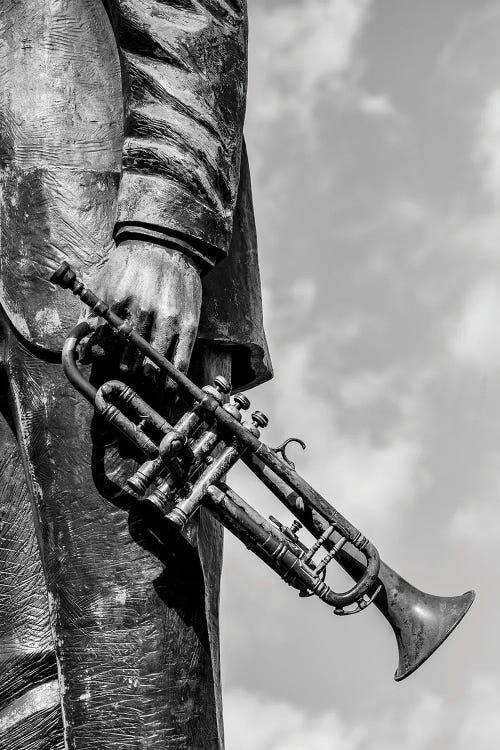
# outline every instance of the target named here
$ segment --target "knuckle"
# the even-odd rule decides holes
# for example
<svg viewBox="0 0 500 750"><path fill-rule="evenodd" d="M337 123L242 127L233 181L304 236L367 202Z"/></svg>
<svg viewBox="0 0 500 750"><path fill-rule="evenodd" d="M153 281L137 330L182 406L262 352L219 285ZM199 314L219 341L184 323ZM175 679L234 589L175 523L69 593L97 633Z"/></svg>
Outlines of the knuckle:
<svg viewBox="0 0 500 750"><path fill-rule="evenodd" d="M189 359L185 357L182 357L176 361L175 365L180 371L184 372L188 369L189 363Z"/></svg>
<svg viewBox="0 0 500 750"><path fill-rule="evenodd" d="M165 328L172 334L177 332L179 327L179 318L177 313L170 312L162 317L162 322Z"/></svg>

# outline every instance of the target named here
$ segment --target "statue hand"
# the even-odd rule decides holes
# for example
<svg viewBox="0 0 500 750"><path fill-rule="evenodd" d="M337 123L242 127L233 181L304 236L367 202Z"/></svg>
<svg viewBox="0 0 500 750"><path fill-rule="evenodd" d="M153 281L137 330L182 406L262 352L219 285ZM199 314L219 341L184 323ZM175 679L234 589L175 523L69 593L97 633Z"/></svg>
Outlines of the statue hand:
<svg viewBox="0 0 500 750"><path fill-rule="evenodd" d="M185 372L188 367L198 328L202 295L200 275L193 261L181 252L141 240L127 240L112 250L108 260L93 283L96 293L121 317L130 322L135 329L179 369ZM124 349L121 365L123 369L134 369L142 358L132 346Z"/></svg>

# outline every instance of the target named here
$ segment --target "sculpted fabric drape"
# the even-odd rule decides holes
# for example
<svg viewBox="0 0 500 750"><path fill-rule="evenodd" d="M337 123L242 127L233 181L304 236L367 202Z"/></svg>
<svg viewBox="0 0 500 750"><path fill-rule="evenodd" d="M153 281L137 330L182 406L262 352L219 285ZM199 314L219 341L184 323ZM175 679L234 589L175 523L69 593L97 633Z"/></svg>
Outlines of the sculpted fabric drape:
<svg viewBox="0 0 500 750"><path fill-rule="evenodd" d="M157 227L180 231L198 241L204 250L205 259L212 264L227 254L232 232L233 215L237 196L247 78L247 27L245 2L175 2L107 0L122 60L125 112L122 180L119 193L118 224L147 223Z"/></svg>
<svg viewBox="0 0 500 750"><path fill-rule="evenodd" d="M40 346L57 349L79 313L76 302L69 301L46 280L64 258L86 276L106 259L117 228L189 237L205 271L218 261L226 268L207 272L200 335L233 348L239 389L270 377L270 367L260 305L260 283L247 164L241 153L246 83L246 3L234 1L177 2L113 1L104 6L101 0L5 0L0 18L0 298L9 318L22 335Z"/></svg>

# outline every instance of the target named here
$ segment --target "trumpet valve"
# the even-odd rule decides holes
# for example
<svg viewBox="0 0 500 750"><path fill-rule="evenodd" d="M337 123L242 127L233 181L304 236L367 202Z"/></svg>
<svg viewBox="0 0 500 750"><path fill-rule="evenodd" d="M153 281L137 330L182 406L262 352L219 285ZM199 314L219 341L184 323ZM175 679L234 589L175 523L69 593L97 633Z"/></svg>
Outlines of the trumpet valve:
<svg viewBox="0 0 500 750"><path fill-rule="evenodd" d="M260 428L264 428L268 425L269 421L266 415L259 411L254 411L251 416L252 423L245 422L244 425L249 431L252 434L256 437L260 437Z"/></svg>
<svg viewBox="0 0 500 750"><path fill-rule="evenodd" d="M247 410L250 406L250 401L247 396L241 393L238 393L234 395L233 399L239 410Z"/></svg>
<svg viewBox="0 0 500 750"><path fill-rule="evenodd" d="M234 417L237 421L241 422L242 418L241 411L248 409L250 405L249 399L243 394L237 393L233 398L233 402L225 404L223 408Z"/></svg>
<svg viewBox="0 0 500 750"><path fill-rule="evenodd" d="M219 404L224 401L226 396L230 393L231 389L231 385L227 379L220 375L219 375L214 378L213 384L204 386L202 390L211 396L216 399Z"/></svg>
<svg viewBox="0 0 500 750"><path fill-rule="evenodd" d="M226 395L230 393L231 389L231 385L227 379L220 375L217 375L214 380L214 385L216 389L218 389L221 394Z"/></svg>
<svg viewBox="0 0 500 750"><path fill-rule="evenodd" d="M298 537L297 533L303 526L298 520L294 520L289 527L278 520L273 516L269 516L269 520L277 527L288 540L297 547L301 554L307 552L307 548Z"/></svg>
<svg viewBox="0 0 500 750"><path fill-rule="evenodd" d="M268 426L269 420L267 416L263 413L259 411L256 411L251 414L252 421L255 426L259 428L264 428Z"/></svg>

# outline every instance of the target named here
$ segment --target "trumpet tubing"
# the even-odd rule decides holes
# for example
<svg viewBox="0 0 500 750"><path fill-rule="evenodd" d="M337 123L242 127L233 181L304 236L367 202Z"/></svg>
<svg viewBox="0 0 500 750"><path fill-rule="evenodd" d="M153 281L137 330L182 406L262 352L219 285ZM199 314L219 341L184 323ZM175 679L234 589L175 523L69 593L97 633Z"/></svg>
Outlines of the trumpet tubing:
<svg viewBox="0 0 500 750"><path fill-rule="evenodd" d="M105 419L129 438L144 454L146 460L127 481L128 487L137 494L139 502L159 517L163 528L181 531L202 505L232 533L302 596L316 595L339 615L355 614L373 602L392 626L397 639L400 659L395 677L398 681L412 673L445 639L461 620L473 601L473 591L458 597L436 597L420 592L382 562L374 545L297 473L286 455L286 446L293 438L274 450L260 440L260 431L268 425L267 417L256 410L246 422L241 414L251 406L246 395L238 394L225 404L231 385L218 376L213 384L200 388L176 368L80 281L68 264L63 264L50 280L74 293L121 336L131 342L177 384L179 392L191 406L173 426L128 386L116 380L106 382L98 389L89 383L77 366L76 355L79 342L91 332L86 322L78 324L65 342L62 359L65 372L71 382ZM267 520L225 483L226 474L240 459L297 518L289 527L271 517ZM345 592L334 592L325 580L328 567L334 559L351 575L355 584ZM301 540L297 533L303 525L316 539L309 548Z"/></svg>

